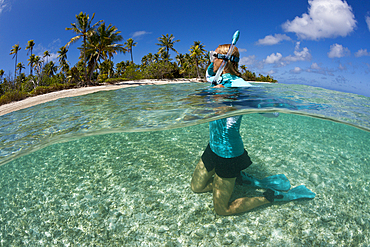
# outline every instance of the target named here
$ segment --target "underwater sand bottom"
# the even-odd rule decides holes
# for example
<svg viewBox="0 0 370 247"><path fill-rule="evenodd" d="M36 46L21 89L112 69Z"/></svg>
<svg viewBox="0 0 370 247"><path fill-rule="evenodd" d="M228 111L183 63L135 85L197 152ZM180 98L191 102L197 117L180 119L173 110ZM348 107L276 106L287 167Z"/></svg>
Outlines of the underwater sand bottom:
<svg viewBox="0 0 370 247"><path fill-rule="evenodd" d="M255 113L243 117L241 132L245 145L254 163L246 172L259 178L275 174L283 173L288 177L293 187L304 184L317 194L316 199L272 204L238 215L226 217L215 215L211 193L196 194L191 191L189 185L194 168L208 142L208 124L171 130L153 132L108 134L82 138L78 140L52 145L36 152L17 159L0 167L0 239L3 246L150 246L370 246L370 200L369 133L341 124L306 117L282 114L276 119L267 119ZM245 186L236 186L232 198L261 195L263 191Z"/></svg>

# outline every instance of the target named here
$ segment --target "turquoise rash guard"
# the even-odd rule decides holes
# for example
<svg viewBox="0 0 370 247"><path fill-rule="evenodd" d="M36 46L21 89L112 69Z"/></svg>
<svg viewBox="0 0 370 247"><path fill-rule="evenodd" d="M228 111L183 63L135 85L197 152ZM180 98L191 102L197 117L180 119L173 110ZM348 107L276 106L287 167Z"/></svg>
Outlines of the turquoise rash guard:
<svg viewBox="0 0 370 247"><path fill-rule="evenodd" d="M241 137L239 132L242 116L237 116L233 117L230 117L213 121L209 123L210 135L210 147L213 152L219 156L225 158L232 158L240 156L244 153L244 145Z"/></svg>
<svg viewBox="0 0 370 247"><path fill-rule="evenodd" d="M234 75L227 73L221 75L219 80L220 80L219 84L221 84L225 87L253 87L253 85L252 85L241 78L235 75ZM213 79L215 76L215 72L213 72L213 63L211 63L207 69L206 72L206 77L207 81L212 83Z"/></svg>
<svg viewBox="0 0 370 247"><path fill-rule="evenodd" d="M239 132L242 116L237 116L233 117L230 117L213 121L209 123L210 135L210 147L213 152L219 156L225 158L232 158L240 156L244 153L244 145L241 137ZM219 83L226 87L251 87L252 85L241 78L237 76L229 74L222 74L222 81ZM213 62L208 68L206 75L207 81L212 82L215 74L213 71Z"/></svg>

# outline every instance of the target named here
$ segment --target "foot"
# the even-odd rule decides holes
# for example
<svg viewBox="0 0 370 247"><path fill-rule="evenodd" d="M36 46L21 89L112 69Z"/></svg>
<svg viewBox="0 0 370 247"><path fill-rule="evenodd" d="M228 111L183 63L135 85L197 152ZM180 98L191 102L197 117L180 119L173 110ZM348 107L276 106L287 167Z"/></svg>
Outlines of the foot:
<svg viewBox="0 0 370 247"><path fill-rule="evenodd" d="M277 201L280 202L284 202L301 199L313 199L316 195L315 193L310 190L304 185L301 185L294 188L287 192L282 192L269 189L263 194L268 201L273 202Z"/></svg>

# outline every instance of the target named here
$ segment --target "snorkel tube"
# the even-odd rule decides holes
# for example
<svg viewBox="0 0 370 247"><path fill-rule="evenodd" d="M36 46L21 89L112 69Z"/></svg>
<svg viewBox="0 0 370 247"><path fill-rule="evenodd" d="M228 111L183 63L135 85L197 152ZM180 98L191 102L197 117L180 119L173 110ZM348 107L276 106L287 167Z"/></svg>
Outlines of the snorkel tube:
<svg viewBox="0 0 370 247"><path fill-rule="evenodd" d="M216 85L218 84L218 80L224 69L228 60L230 60L231 55L235 46L235 45L239 38L240 32L238 29L234 34L233 37L232 42L228 51L226 55L226 57L223 61L221 65L218 69L216 74L212 82L212 85Z"/></svg>

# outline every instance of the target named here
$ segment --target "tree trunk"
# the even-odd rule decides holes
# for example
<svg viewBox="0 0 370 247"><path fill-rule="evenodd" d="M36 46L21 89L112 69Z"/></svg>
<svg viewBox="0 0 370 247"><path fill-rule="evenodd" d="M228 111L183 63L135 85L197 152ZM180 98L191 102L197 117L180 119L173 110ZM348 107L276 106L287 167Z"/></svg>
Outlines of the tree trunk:
<svg viewBox="0 0 370 247"><path fill-rule="evenodd" d="M132 50L132 46L130 50L131 56L131 60L133 64L133 57Z"/></svg>
<svg viewBox="0 0 370 247"><path fill-rule="evenodd" d="M89 75L89 81L91 81L91 79L93 72L95 69L96 64L100 56L100 55L99 53L96 60L95 60L92 68Z"/></svg>
<svg viewBox="0 0 370 247"><path fill-rule="evenodd" d="M30 73L32 76L33 72L33 62L31 59L30 63L31 61L30 66ZM32 56L32 47L31 49L31 58Z"/></svg>
<svg viewBox="0 0 370 247"><path fill-rule="evenodd" d="M198 67L198 60L196 60L196 69L198 78L200 78Z"/></svg>
<svg viewBox="0 0 370 247"><path fill-rule="evenodd" d="M84 55L83 53L84 57L84 79L83 86L87 86L88 82L87 81L87 70L86 65L87 67L86 62L86 37L84 34L83 39L83 51Z"/></svg>
<svg viewBox="0 0 370 247"><path fill-rule="evenodd" d="M17 52L15 58L16 58L15 61L15 75L14 79L16 80L17 75L16 77L16 72L17 58Z"/></svg>

